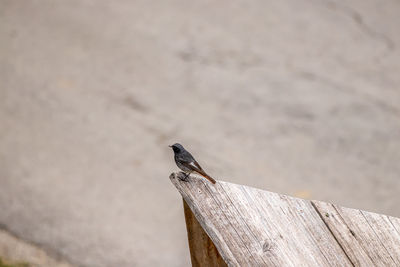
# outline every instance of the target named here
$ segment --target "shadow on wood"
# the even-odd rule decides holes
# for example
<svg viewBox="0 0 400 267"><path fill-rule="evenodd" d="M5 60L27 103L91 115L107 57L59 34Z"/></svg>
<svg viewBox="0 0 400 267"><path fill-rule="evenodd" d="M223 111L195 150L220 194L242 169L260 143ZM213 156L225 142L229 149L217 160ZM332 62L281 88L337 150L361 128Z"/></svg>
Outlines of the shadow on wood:
<svg viewBox="0 0 400 267"><path fill-rule="evenodd" d="M207 266L213 267L214 266L227 266L227 265L222 258L219 253L217 249L212 241L208 236L199 223L190 209L186 202L183 200L184 211L187 230L188 235L188 239L191 257L192 266L196 267Z"/></svg>

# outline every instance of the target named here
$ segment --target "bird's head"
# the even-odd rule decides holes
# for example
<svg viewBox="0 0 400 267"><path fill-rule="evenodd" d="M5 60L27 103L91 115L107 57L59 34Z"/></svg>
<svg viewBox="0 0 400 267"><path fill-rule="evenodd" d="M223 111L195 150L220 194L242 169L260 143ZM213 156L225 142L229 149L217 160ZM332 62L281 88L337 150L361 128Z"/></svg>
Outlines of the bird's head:
<svg viewBox="0 0 400 267"><path fill-rule="evenodd" d="M174 153L178 153L184 150L183 146L181 144L177 143L174 144L168 147L171 147L173 149Z"/></svg>

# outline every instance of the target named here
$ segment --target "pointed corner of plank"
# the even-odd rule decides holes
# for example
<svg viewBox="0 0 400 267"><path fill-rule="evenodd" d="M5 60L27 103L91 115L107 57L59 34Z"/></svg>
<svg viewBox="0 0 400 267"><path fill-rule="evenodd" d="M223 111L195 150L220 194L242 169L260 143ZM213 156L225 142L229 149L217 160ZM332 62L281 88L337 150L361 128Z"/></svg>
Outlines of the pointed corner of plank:
<svg viewBox="0 0 400 267"><path fill-rule="evenodd" d="M178 190L181 186L183 175L182 173L178 172L174 172L172 173L171 173L169 177L174 186L177 187Z"/></svg>
<svg viewBox="0 0 400 267"><path fill-rule="evenodd" d="M184 174L180 172L172 172L169 177L174 186L175 186L179 191L181 187L182 189L182 184L184 183L183 178L184 180Z"/></svg>

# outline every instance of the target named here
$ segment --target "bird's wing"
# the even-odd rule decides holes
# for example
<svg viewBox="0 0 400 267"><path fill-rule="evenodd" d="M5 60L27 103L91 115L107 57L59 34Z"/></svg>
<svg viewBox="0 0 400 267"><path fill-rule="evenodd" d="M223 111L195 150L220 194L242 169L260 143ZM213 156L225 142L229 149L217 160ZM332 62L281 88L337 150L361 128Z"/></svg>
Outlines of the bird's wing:
<svg viewBox="0 0 400 267"><path fill-rule="evenodd" d="M194 171L200 170L201 172L202 168L201 167L194 158L190 155L188 156L179 157L180 162L184 163L186 166Z"/></svg>
<svg viewBox="0 0 400 267"><path fill-rule="evenodd" d="M177 160L178 160L182 163L190 164L190 161L191 163L194 159L192 157L182 154L178 154L180 155L176 155Z"/></svg>
<svg viewBox="0 0 400 267"><path fill-rule="evenodd" d="M190 164L194 166L198 169L201 170L203 170L200 165L199 165L197 161L193 160L195 161Z"/></svg>
<svg viewBox="0 0 400 267"><path fill-rule="evenodd" d="M194 160L190 161L186 161L185 164L187 167L193 171L203 171L199 164Z"/></svg>
<svg viewBox="0 0 400 267"><path fill-rule="evenodd" d="M186 166L194 171L204 171L194 158L188 151L184 151L180 156L179 154L179 160L186 165Z"/></svg>

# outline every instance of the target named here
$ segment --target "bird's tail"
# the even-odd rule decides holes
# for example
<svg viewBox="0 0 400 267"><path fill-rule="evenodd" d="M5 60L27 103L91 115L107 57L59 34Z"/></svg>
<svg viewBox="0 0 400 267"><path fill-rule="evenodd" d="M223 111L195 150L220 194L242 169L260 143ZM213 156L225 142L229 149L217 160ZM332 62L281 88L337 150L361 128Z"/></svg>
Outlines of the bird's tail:
<svg viewBox="0 0 400 267"><path fill-rule="evenodd" d="M203 171L202 172L196 171L197 172L212 183L213 184L217 183L216 182L215 180Z"/></svg>

